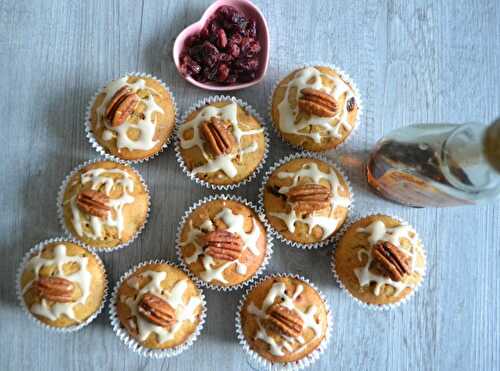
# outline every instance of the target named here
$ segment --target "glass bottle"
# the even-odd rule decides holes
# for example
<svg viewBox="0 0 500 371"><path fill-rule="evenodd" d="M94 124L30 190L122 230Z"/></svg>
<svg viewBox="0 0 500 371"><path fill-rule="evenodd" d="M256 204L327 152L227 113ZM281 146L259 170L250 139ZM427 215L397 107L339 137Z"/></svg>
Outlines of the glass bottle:
<svg viewBox="0 0 500 371"><path fill-rule="evenodd" d="M383 197L402 204L415 207L443 207L473 204L500 196L500 118L489 126L473 123L460 125L448 124L418 124L394 130L378 142L370 155L366 168L368 183Z"/></svg>

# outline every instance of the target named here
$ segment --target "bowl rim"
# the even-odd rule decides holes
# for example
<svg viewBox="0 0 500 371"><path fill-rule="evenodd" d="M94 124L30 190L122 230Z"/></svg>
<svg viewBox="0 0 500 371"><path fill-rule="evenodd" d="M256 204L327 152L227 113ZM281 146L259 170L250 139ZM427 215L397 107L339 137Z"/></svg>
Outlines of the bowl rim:
<svg viewBox="0 0 500 371"><path fill-rule="evenodd" d="M218 91L232 91L246 88L255 85L262 81L267 72L269 63L270 49L270 43L269 30L267 21L262 12L254 3L249 0L217 0L208 6L197 21L184 28L177 36L174 41L172 49L172 56L176 68L181 77L193 85L205 90ZM253 80L248 82L231 85L219 85L215 83L206 83L200 82L188 75L183 75L180 69L180 55L182 51L183 45L179 45L188 37L181 37L184 33L189 31L193 27L201 24L203 26L219 7L226 5L232 6L233 5L242 4L251 7L259 17L263 25L265 46L265 53L260 57L264 64L260 74Z"/></svg>

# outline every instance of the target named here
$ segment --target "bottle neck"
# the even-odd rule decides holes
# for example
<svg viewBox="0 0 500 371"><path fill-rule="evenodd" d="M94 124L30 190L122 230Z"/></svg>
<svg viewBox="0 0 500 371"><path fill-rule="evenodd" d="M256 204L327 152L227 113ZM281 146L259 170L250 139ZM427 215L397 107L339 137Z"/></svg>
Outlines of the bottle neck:
<svg viewBox="0 0 500 371"><path fill-rule="evenodd" d="M494 143L500 144L494 138L498 139L491 130L492 125L489 127L474 123L460 126L451 133L445 141L443 146L441 155L444 166L444 172L446 177L455 187L471 193L480 192L498 192L500 185L500 168L494 165L500 166L500 162L496 162L499 158L496 154L498 149ZM497 126L495 130L500 130L500 126ZM492 145L495 151L490 148Z"/></svg>

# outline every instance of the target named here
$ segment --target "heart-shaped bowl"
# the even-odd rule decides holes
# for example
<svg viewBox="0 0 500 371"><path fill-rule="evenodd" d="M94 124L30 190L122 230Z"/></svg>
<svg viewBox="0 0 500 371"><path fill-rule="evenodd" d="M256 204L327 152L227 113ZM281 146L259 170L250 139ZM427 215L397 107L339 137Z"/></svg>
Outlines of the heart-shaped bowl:
<svg viewBox="0 0 500 371"><path fill-rule="evenodd" d="M198 87L206 90L219 91L230 91L237 90L249 87L258 83L262 80L267 70L269 62L269 30L265 19L262 13L253 3L248 0L217 0L205 10L200 20L185 28L177 37L173 46L173 56L174 62L179 73L185 80ZM201 31L210 18L218 8L225 5L232 6L249 18L255 19L258 33L257 38L261 46L261 51L259 57L259 67L256 73L255 79L249 82L227 85L223 85L211 82L205 83L197 81L190 76L183 75L180 68L180 56L183 50L187 38Z"/></svg>

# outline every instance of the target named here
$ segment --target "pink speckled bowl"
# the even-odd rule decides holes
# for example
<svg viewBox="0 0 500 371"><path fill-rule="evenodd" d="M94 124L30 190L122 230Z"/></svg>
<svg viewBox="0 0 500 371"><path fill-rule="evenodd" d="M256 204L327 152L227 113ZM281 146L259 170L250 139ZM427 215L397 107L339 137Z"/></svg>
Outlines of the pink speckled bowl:
<svg viewBox="0 0 500 371"><path fill-rule="evenodd" d="M262 80L267 70L269 62L269 32L266 20L260 10L254 4L247 0L217 0L206 9L199 21L185 28L177 37L173 46L173 56L174 62L179 73L189 82L194 85L203 89L215 91L229 91L241 89L257 84ZM185 76L181 73L180 66L180 55L183 49L186 39L190 36L200 31L205 25L208 20L215 12L218 8L225 5L229 5L237 9L248 17L255 19L257 25L258 37L261 47L260 60L260 64L254 80L249 82L230 85L222 85L215 83L204 83L197 81L190 76Z"/></svg>

